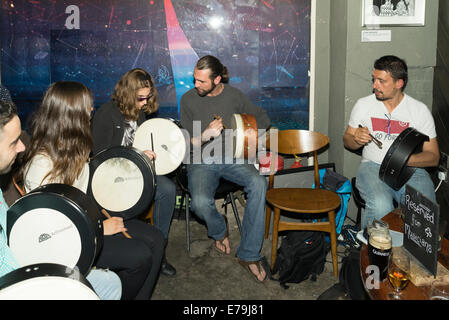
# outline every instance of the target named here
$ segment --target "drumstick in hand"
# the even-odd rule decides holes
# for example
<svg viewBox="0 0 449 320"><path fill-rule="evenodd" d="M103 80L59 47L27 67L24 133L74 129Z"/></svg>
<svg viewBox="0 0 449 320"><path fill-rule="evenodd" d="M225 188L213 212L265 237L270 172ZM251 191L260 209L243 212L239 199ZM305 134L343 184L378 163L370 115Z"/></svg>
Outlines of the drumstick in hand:
<svg viewBox="0 0 449 320"><path fill-rule="evenodd" d="M154 154L154 149L153 136L152 131L151 134L151 149ZM154 156L152 160L153 166L154 168L155 166L155 161Z"/></svg>
<svg viewBox="0 0 449 320"><path fill-rule="evenodd" d="M376 145L381 149L382 149L382 142L380 141L376 138L370 133L369 134L369 135L373 140ZM364 127L360 124L359 123L359 128L363 128Z"/></svg>
<svg viewBox="0 0 449 320"><path fill-rule="evenodd" d="M110 219L111 217L108 212L104 209L101 209L101 212L104 213L102 214L106 216L106 218ZM132 238L126 231L122 231L122 233L126 238L130 239Z"/></svg>
<svg viewBox="0 0 449 320"><path fill-rule="evenodd" d="M215 114L214 115L214 120L220 120L223 119L219 116ZM223 123L223 128L226 129L227 129L225 125Z"/></svg>

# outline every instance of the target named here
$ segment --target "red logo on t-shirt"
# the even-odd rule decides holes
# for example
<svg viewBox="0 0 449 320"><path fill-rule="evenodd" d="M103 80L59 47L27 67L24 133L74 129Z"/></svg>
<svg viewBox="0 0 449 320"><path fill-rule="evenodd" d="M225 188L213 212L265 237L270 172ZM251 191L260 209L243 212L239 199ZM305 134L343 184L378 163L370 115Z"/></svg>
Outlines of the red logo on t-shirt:
<svg viewBox="0 0 449 320"><path fill-rule="evenodd" d="M402 122L397 120L393 120L376 118L371 118L373 130L374 132L379 131L384 132L391 135L394 134L399 134L411 125L407 122Z"/></svg>

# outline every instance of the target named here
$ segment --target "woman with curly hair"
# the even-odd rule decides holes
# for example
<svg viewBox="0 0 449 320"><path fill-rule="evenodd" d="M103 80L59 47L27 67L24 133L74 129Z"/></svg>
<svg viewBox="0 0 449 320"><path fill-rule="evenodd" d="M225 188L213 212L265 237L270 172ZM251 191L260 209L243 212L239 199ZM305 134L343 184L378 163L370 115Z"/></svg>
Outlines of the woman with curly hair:
<svg viewBox="0 0 449 320"><path fill-rule="evenodd" d="M150 115L158 110L158 106L157 92L151 75L143 69L139 68L135 68L125 73L116 84L112 96L112 100L102 105L95 113L92 121L93 151L94 155L107 148L118 146L132 146L136 129L146 120L146 115ZM155 227L163 233L166 243L174 210L176 195L176 186L170 179L164 176L156 175L156 182L157 187L154 198L154 205L153 218ZM168 276L175 276L176 270L167 260L164 256L161 268L161 273ZM155 158L156 154L150 150L145 150L144 153L151 159Z"/></svg>

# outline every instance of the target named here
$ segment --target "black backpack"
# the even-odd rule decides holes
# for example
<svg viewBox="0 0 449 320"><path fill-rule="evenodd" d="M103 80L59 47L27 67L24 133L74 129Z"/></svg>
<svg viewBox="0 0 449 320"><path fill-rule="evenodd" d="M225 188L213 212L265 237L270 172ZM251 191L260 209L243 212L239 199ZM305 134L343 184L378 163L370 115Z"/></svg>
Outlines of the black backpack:
<svg viewBox="0 0 449 320"><path fill-rule="evenodd" d="M342 259L342 264L339 276L339 281L342 286L347 294L349 295L352 300L368 300L369 298L365 290L363 282L361 278L360 271L360 249L350 248L347 256Z"/></svg>
<svg viewBox="0 0 449 320"><path fill-rule="evenodd" d="M316 281L317 275L323 273L328 247L325 241L325 236L323 232L315 231L290 231L282 239L281 246L278 248L276 261L273 270L273 274L279 273L279 278L277 279L270 275L271 280L277 280L284 289L288 288L287 283L300 283L310 277L311 281Z"/></svg>

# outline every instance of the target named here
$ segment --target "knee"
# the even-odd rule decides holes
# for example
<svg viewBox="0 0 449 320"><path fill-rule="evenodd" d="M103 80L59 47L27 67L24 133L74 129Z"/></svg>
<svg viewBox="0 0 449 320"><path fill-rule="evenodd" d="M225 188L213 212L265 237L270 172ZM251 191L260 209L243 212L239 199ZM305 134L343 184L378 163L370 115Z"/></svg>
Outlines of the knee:
<svg viewBox="0 0 449 320"><path fill-rule="evenodd" d="M374 210L381 213L386 211L385 215L389 212L394 209L393 201L393 197L392 195L390 196L381 194L378 194L374 195L369 195L368 197L366 194L364 199L366 204L366 208Z"/></svg>
<svg viewBox="0 0 449 320"><path fill-rule="evenodd" d="M131 260L130 258L131 269L134 270L145 270L151 268L153 261L153 254L149 247L142 243L137 243L133 248L133 255Z"/></svg>
<svg viewBox="0 0 449 320"><path fill-rule="evenodd" d="M191 206L194 212L201 217L203 216L202 211L207 208L210 208L212 205L215 206L215 200L206 196L203 194L193 194L191 198Z"/></svg>
<svg viewBox="0 0 449 320"><path fill-rule="evenodd" d="M260 175L253 175L249 177L247 187L248 191L252 191L259 192L265 195L266 191L267 191L268 183L265 177Z"/></svg>

